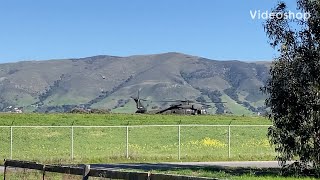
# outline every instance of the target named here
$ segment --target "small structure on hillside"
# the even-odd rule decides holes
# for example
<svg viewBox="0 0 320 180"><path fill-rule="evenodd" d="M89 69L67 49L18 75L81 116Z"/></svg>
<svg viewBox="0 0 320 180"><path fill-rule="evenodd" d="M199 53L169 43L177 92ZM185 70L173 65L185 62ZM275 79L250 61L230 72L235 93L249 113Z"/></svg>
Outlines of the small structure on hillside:
<svg viewBox="0 0 320 180"><path fill-rule="evenodd" d="M13 113L23 113L23 107L19 107L9 106L5 108L4 111L4 112Z"/></svg>

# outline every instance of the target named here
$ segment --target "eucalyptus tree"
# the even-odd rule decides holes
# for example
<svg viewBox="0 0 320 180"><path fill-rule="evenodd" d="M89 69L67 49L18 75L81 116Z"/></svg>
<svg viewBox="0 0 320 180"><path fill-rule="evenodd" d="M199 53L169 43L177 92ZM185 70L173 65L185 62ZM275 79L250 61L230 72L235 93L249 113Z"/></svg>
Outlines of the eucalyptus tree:
<svg viewBox="0 0 320 180"><path fill-rule="evenodd" d="M270 109L269 117L273 123L273 127L269 128L268 135L278 154L278 160L284 163L290 160L296 160L304 167L311 166L316 169L320 170L320 46L320 0L297 0L297 13L302 13L306 16L291 16L287 6L285 2L280 2L273 10L272 16L265 22L264 27L271 46L277 50L279 55L274 61L270 71L270 77L263 89L268 96L266 104Z"/></svg>

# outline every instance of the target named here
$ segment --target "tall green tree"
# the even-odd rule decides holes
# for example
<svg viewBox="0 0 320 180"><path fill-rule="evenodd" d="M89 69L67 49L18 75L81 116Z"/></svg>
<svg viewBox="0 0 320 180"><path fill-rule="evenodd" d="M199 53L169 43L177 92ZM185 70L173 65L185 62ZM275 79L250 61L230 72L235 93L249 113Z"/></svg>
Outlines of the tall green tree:
<svg viewBox="0 0 320 180"><path fill-rule="evenodd" d="M269 128L268 135L278 154L278 160L284 163L289 160L296 160L306 167L311 164L315 169L319 169L320 165L320 46L320 0L297 0L297 9L302 13L308 13L305 19L291 19L293 18L284 14L289 13L285 2L280 2L273 10L274 16L266 21L264 25L266 33L270 41L271 46L279 52L279 56L274 61L270 71L270 78L263 89L268 95L266 102L267 107L270 107L270 113L269 117L273 123L273 127Z"/></svg>

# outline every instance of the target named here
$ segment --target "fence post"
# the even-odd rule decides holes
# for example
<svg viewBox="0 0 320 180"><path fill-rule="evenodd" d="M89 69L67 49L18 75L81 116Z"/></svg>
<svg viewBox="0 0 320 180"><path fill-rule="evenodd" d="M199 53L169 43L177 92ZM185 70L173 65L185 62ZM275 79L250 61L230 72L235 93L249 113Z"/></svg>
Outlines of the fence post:
<svg viewBox="0 0 320 180"><path fill-rule="evenodd" d="M232 157L231 156L231 127L229 124L228 129L228 158Z"/></svg>
<svg viewBox="0 0 320 180"><path fill-rule="evenodd" d="M130 127L126 126L126 158L129 159L129 128Z"/></svg>
<svg viewBox="0 0 320 180"><path fill-rule="evenodd" d="M2 180L6 180L6 178L7 166L5 166L4 169L4 179Z"/></svg>
<svg viewBox="0 0 320 180"><path fill-rule="evenodd" d="M13 157L13 128L14 127L10 126L10 159L14 158Z"/></svg>
<svg viewBox="0 0 320 180"><path fill-rule="evenodd" d="M88 180L89 179L90 165L84 165L84 169L83 176L82 180Z"/></svg>
<svg viewBox="0 0 320 180"><path fill-rule="evenodd" d="M71 160L75 159L74 158L74 128L75 127L71 126Z"/></svg>
<svg viewBox="0 0 320 180"><path fill-rule="evenodd" d="M180 161L181 157L181 132L180 134L181 130L181 125L178 125L178 158Z"/></svg>

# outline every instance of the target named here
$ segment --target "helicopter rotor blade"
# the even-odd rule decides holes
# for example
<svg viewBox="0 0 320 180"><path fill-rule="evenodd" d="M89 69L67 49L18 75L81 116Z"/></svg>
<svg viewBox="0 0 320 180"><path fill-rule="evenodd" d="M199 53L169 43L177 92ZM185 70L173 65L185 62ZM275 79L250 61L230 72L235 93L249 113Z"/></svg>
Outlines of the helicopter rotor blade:
<svg viewBox="0 0 320 180"><path fill-rule="evenodd" d="M152 102L171 102L175 103L173 102L180 103L178 102L184 103L182 102L190 103L205 104L212 104L212 103L216 104L223 103L228 103L226 102L221 102L215 101L211 102L205 101L206 102L200 101L202 102L191 100L163 100L155 101L149 100Z"/></svg>
<svg viewBox="0 0 320 180"><path fill-rule="evenodd" d="M210 102L204 101L206 102L204 102L202 101L198 103L208 103L206 104L215 103L228 103L226 102L220 102L216 101Z"/></svg>
<svg viewBox="0 0 320 180"><path fill-rule="evenodd" d="M178 102L175 100L163 100L161 101L151 101L154 102Z"/></svg>
<svg viewBox="0 0 320 180"><path fill-rule="evenodd" d="M197 104L202 105L204 107L209 108L207 107L212 107L212 105L204 103L194 103Z"/></svg>
<svg viewBox="0 0 320 180"><path fill-rule="evenodd" d="M182 102L195 103L195 101L191 100L162 100L160 101L152 101L155 102Z"/></svg>
<svg viewBox="0 0 320 180"><path fill-rule="evenodd" d="M150 100L142 99L135 97L131 96L130 98L135 99L142 101L148 101Z"/></svg>
<svg viewBox="0 0 320 180"><path fill-rule="evenodd" d="M194 103L196 102L192 100L185 100L180 102Z"/></svg>
<svg viewBox="0 0 320 180"><path fill-rule="evenodd" d="M203 105L205 107L210 108L208 107L212 107L212 105L206 104L200 104Z"/></svg>

